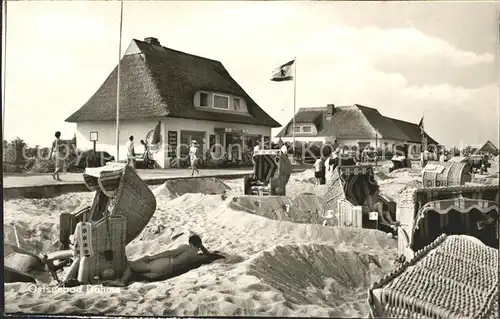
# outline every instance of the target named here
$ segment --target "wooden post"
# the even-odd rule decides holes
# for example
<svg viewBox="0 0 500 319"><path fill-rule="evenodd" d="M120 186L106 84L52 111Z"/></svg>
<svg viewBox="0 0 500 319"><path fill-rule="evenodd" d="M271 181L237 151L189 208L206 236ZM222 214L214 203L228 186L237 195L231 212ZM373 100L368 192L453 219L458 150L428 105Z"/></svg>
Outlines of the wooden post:
<svg viewBox="0 0 500 319"><path fill-rule="evenodd" d="M93 150L95 154L96 152L96 141L93 141Z"/></svg>

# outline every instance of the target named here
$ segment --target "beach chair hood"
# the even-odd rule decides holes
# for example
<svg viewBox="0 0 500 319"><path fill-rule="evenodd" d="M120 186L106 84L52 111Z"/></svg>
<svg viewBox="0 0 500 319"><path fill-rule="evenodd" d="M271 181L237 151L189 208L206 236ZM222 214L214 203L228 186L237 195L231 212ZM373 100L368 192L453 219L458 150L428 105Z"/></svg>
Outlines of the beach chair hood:
<svg viewBox="0 0 500 319"><path fill-rule="evenodd" d="M430 161L423 169L422 180L422 184L426 187L455 186L464 185L469 182L471 182L472 176L472 167L469 163L457 162L444 162Z"/></svg>
<svg viewBox="0 0 500 319"><path fill-rule="evenodd" d="M431 242L443 233L471 235L478 238L484 243L493 247L498 247L499 193L500 187L495 185L486 186L470 186L438 187L414 189L409 189L402 193L398 210L398 219L402 225L399 229L398 252L411 259L415 252Z"/></svg>
<svg viewBox="0 0 500 319"><path fill-rule="evenodd" d="M91 190L104 193L111 200L108 209L110 216L121 216L127 220L127 243L136 238L146 226L152 217L156 209L156 198L150 189L145 183L137 174L135 170L126 165L116 164L112 164L97 168L87 168L84 174L84 180L87 187Z"/></svg>
<svg viewBox="0 0 500 319"><path fill-rule="evenodd" d="M276 178L282 178L285 185L287 184L291 174L292 169L291 164L289 160L287 155L280 150L259 150L254 153L253 157L254 163L254 174L257 180L261 181L266 185L270 183L271 179Z"/></svg>
<svg viewBox="0 0 500 319"><path fill-rule="evenodd" d="M372 167L369 165L358 165L356 166L339 166L332 172L332 178L328 178L328 190L325 196L325 199L327 203L327 210L332 210L337 213L337 201L341 199L349 201L353 205L357 206L363 204L368 194L369 188L377 185Z"/></svg>

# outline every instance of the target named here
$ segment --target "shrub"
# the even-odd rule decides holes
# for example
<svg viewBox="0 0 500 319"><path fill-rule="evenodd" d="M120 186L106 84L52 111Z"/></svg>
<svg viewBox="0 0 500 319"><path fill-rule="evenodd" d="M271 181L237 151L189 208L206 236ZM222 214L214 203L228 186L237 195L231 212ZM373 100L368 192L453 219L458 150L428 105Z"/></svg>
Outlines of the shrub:
<svg viewBox="0 0 500 319"><path fill-rule="evenodd" d="M36 158L30 170L30 172L35 173L50 173L54 171L55 169L55 164L53 160L51 159L40 158Z"/></svg>
<svg viewBox="0 0 500 319"><path fill-rule="evenodd" d="M26 162L26 160L23 154L23 151L27 144L21 139L18 137L9 143L5 141L3 143L3 168L5 172L18 173L22 172L24 166Z"/></svg>

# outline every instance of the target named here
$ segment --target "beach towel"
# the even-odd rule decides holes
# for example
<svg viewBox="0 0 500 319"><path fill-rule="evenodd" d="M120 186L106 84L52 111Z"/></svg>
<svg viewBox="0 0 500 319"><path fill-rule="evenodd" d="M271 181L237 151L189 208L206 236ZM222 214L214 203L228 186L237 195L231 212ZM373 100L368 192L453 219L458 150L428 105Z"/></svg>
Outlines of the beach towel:
<svg viewBox="0 0 500 319"><path fill-rule="evenodd" d="M77 224L74 235L75 241L76 241L75 246L79 248L79 251L74 252L80 255L80 257L93 257L91 230L92 224L87 222L81 222Z"/></svg>

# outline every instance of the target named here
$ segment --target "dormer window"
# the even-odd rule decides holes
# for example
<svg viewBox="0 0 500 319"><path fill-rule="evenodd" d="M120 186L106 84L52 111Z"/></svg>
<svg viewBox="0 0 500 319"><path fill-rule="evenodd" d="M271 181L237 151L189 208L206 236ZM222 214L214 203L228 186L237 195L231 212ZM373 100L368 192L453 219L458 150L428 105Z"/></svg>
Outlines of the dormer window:
<svg viewBox="0 0 500 319"><path fill-rule="evenodd" d="M313 129L313 125L307 124L296 124L295 127L290 128L290 133L292 133L294 129L295 133L301 133L310 134L314 133Z"/></svg>
<svg viewBox="0 0 500 319"><path fill-rule="evenodd" d="M303 125L302 128L302 132L305 133L310 133L312 132L312 128L311 125Z"/></svg>
<svg viewBox="0 0 500 319"><path fill-rule="evenodd" d="M228 94L221 92L199 91L194 94L193 99L193 103L195 107L200 109L204 111L209 111L225 113L229 112L232 113L236 113L240 115L249 115L248 111L248 107L244 98L230 94Z"/></svg>
<svg viewBox="0 0 500 319"><path fill-rule="evenodd" d="M235 111L240 111L240 106L241 108L240 104L241 102L240 98L233 98L233 107Z"/></svg>
<svg viewBox="0 0 500 319"><path fill-rule="evenodd" d="M202 92L200 92L200 107L206 107L210 106L208 104L208 93Z"/></svg>
<svg viewBox="0 0 500 319"><path fill-rule="evenodd" d="M228 110L229 110L229 96L224 95L214 94L213 97L213 108L217 109Z"/></svg>

